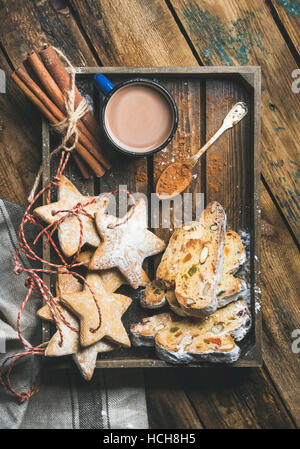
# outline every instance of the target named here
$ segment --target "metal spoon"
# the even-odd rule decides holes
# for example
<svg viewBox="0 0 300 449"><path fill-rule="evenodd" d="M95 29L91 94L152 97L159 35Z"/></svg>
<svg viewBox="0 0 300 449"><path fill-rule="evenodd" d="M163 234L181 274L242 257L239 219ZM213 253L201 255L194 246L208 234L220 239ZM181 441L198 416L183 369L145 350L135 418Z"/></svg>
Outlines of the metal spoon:
<svg viewBox="0 0 300 449"><path fill-rule="evenodd" d="M169 199L185 190L189 185L192 179L192 170L199 159L205 152L227 129L231 128L244 118L248 111L247 105L243 102L237 102L226 116L220 128L199 151L188 160L183 162L176 162L167 167L160 176L156 186L156 194L161 199ZM171 176L176 172L182 175L180 179L180 186L171 193L165 193L163 190L164 182L168 176Z"/></svg>

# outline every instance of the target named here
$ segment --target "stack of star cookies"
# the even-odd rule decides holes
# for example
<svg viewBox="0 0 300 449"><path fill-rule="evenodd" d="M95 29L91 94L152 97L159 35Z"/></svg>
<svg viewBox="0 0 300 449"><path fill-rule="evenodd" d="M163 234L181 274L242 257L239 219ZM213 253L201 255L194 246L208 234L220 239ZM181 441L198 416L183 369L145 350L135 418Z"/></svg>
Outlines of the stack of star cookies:
<svg viewBox="0 0 300 449"><path fill-rule="evenodd" d="M89 268L84 284L73 274L64 269L59 271L56 287L56 297L52 303L59 328L50 341L45 352L45 356L59 356L72 354L84 378L88 380L92 378L98 353L111 351L121 346L130 347L131 343L122 322L122 317L132 302L129 297L114 292L123 284L128 284L135 289L148 283L149 279L141 267L145 258L157 254L165 249L165 243L147 229L147 212L144 200L139 200L133 208L121 219L105 213L108 203L108 199L83 196L66 177L62 176L59 185L57 202L38 207L34 212L41 219L57 228L59 242L62 251L68 258L77 254L77 261L82 262ZM38 311L38 316L44 319L54 321L53 314L47 305ZM78 254L79 250L84 244L97 248L95 252L89 250ZM76 215L68 212L76 210Z"/></svg>

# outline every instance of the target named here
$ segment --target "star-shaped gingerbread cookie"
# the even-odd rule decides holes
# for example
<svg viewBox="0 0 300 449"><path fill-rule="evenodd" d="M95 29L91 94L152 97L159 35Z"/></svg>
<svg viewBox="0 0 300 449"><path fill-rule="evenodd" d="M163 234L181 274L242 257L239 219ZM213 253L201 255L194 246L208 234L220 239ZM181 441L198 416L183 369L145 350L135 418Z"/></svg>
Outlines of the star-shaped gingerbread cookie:
<svg viewBox="0 0 300 449"><path fill-rule="evenodd" d="M86 279L87 285L85 285L82 292L65 294L61 295L60 301L76 315L80 321L80 340L81 346L89 346L105 337L114 342L123 346L130 347L131 345L129 338L121 320L122 316L132 302L130 298L126 296L107 292L104 287L101 277L96 273L89 273ZM89 287L91 288L94 294L101 312L101 322L99 327L99 315L97 306Z"/></svg>
<svg viewBox="0 0 300 449"><path fill-rule="evenodd" d="M108 352L117 349L118 346L104 340L98 342L86 348L81 348L79 340L79 323L77 318L70 313L58 303L58 298L55 298L56 308L60 310L64 318L73 329L65 324L61 316L57 312L57 316L63 337L62 346L61 343L61 336L58 330L52 337L45 351L45 356L58 356L73 355L73 358L83 377L88 381L92 378L97 358L98 353ZM82 291L82 286L74 276L69 274L59 274L56 287L57 294L76 292ZM54 321L48 305L46 305L38 310L37 314L40 318L51 321Z"/></svg>
<svg viewBox="0 0 300 449"><path fill-rule="evenodd" d="M128 281L123 275L117 268L113 268L108 270L104 270L99 273L101 277L106 290L113 293L118 289L121 285L126 284L128 285ZM93 255L95 251L88 250L90 251L84 251L80 253L76 259L76 261L80 262L84 262L84 266L88 266ZM142 275L141 280L139 286L144 288L150 281L150 280L146 272L142 269Z"/></svg>
<svg viewBox="0 0 300 449"><path fill-rule="evenodd" d="M99 273L105 289L109 293L114 293L120 286L124 284L128 284L127 280L123 276L118 269L112 269L108 270L105 270ZM75 276L70 273L66 274L59 274L58 279L56 285L56 296L60 298L62 291L65 293L70 293L77 292L82 290L82 285ZM41 319L50 320L52 319L52 315L49 307L47 304L38 310L37 314ZM92 251L83 251L76 259L76 261L85 263L85 265L88 265L94 252ZM140 286L145 287L150 281L144 269L142 273L142 278Z"/></svg>
<svg viewBox="0 0 300 449"><path fill-rule="evenodd" d="M82 195L70 181L65 176L61 176L58 191L58 201L54 203L36 208L33 212L40 218L47 223L51 224L68 214L65 212L71 210L78 204L84 205L94 200L94 202L85 206L84 209L88 214L79 211L79 216L82 223L82 245L86 243L94 247L100 246L100 238L95 225L94 219L92 219L96 213L103 214L107 207L109 199L105 198L91 197ZM75 254L78 250L80 239L80 224L79 219L74 215L65 218L63 222L58 227L58 236L61 248L64 254L69 257Z"/></svg>
<svg viewBox="0 0 300 449"><path fill-rule="evenodd" d="M108 352L118 348L118 346L110 342L103 340L97 342L86 348L80 346L79 337L79 324L76 318L64 308L58 306L63 314L64 318L73 329L72 329L63 322L62 318L58 314L58 319L63 337L62 344L60 346L61 338L59 331L56 332L51 339L45 351L45 356L58 356L73 355L73 358L83 377L87 380L91 379L94 371L98 353Z"/></svg>
<svg viewBox="0 0 300 449"><path fill-rule="evenodd" d="M73 293L82 291L83 286L75 276L66 269L61 269L57 276L56 287L56 294L57 298L55 300L56 302L59 301L59 297L64 293ZM37 316L42 319L49 321L54 321L50 308L47 303L37 311Z"/></svg>
<svg viewBox="0 0 300 449"><path fill-rule="evenodd" d="M137 288L141 284L142 272L142 264L145 258L159 253L165 249L165 243L151 232L147 228L147 215L146 204L144 200L140 199L134 208L129 210L123 218L119 218L106 214L96 213L95 217L96 225L102 239L103 240L90 261L89 270L99 270L117 267L125 277L133 288Z"/></svg>

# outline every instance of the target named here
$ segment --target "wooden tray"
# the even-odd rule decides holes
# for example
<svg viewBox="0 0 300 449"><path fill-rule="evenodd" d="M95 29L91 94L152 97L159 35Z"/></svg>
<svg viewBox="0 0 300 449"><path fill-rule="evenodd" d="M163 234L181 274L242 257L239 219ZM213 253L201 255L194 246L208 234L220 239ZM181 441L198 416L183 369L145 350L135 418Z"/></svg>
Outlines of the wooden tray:
<svg viewBox="0 0 300 449"><path fill-rule="evenodd" d="M248 265L244 273L249 283L248 299L253 322L251 331L240 345L242 349L241 358L231 367L246 367L261 366L260 259L260 213L259 198L260 176L260 120L261 84L259 67L177 67L167 68L93 67L91 68L77 68L77 84L98 116L101 105L102 97L94 86L93 77L94 73L105 73L114 82L141 76L159 81L168 89L177 103L179 114L179 126L175 137L167 150L160 152L149 158L130 158L120 155L114 160L112 169L102 178L83 181L76 167L71 162L65 173L84 194L97 194L101 192L110 192L120 185L126 185L130 191L151 194L160 173L167 164L186 152L196 152L220 126L224 117L235 102L244 100L249 108L249 112L242 122L224 134L203 157L197 167L197 175L189 191L194 193L202 191L205 195L205 203L215 199L223 205L227 213L228 227L243 233L247 240ZM97 362L97 368L144 367L165 367L170 365L158 359L153 348L137 348L133 347L101 355ZM57 167L56 156L49 163L49 154L57 142L55 136L50 133L47 123L43 120L43 159L47 166L43 178L43 183L47 184ZM140 290L134 291L128 287L122 287L121 292L132 297L133 301L123 320L127 329L131 323L139 321L143 317L163 311L148 311L140 308L138 298ZM145 267L151 278L155 272L160 256L148 260ZM167 242L173 231L159 228L152 230ZM43 341L49 339L52 331L50 325L45 322L42 327ZM198 363L184 366L202 367L213 366L208 363ZM47 248L44 252L45 259L53 256ZM49 277L44 278L53 289L53 282Z"/></svg>

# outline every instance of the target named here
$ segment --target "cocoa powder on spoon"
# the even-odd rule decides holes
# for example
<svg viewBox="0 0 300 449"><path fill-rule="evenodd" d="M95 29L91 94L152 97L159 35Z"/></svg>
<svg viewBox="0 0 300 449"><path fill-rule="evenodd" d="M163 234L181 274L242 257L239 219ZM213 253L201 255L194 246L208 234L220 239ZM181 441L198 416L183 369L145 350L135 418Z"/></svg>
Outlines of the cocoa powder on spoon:
<svg viewBox="0 0 300 449"><path fill-rule="evenodd" d="M181 161L183 162L174 163L168 167L168 170L164 174L159 180L156 190L159 194L160 198L169 197L170 195L174 196L177 192L179 193L187 187L191 183L192 177L192 170L193 166L190 161Z"/></svg>
<svg viewBox="0 0 300 449"><path fill-rule="evenodd" d="M225 117L221 126L219 129L197 153L190 157L190 159L182 162L175 162L167 167L160 176L156 186L156 194L161 199L169 199L182 192L188 187L192 179L192 169L200 158L215 141L227 130L231 128L241 121L244 118L248 111L247 105L243 102L237 102L232 108Z"/></svg>

